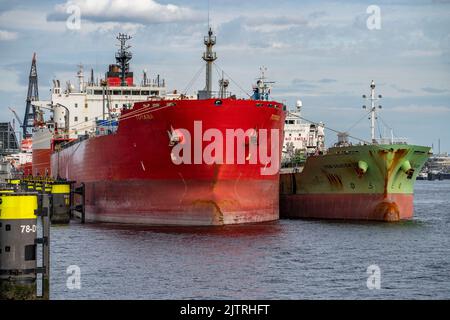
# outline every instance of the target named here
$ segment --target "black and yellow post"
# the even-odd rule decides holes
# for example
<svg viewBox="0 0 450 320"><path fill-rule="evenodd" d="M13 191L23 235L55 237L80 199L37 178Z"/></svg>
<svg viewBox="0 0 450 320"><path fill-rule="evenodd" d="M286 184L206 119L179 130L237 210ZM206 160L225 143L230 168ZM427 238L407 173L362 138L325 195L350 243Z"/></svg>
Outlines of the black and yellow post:
<svg viewBox="0 0 450 320"><path fill-rule="evenodd" d="M26 184L26 191L34 191L36 188L35 182L31 181L28 181Z"/></svg>
<svg viewBox="0 0 450 320"><path fill-rule="evenodd" d="M6 181L9 186L16 186L18 187L21 183L22 181L19 179L7 179Z"/></svg>
<svg viewBox="0 0 450 320"><path fill-rule="evenodd" d="M25 193L0 193L0 299L36 299L36 280L37 268L36 251L37 217L38 199L37 194Z"/></svg>
<svg viewBox="0 0 450 320"><path fill-rule="evenodd" d="M71 216L71 182L58 182L58 181L51 184L52 203L52 207L50 215L51 221L54 224L66 224L70 222Z"/></svg>

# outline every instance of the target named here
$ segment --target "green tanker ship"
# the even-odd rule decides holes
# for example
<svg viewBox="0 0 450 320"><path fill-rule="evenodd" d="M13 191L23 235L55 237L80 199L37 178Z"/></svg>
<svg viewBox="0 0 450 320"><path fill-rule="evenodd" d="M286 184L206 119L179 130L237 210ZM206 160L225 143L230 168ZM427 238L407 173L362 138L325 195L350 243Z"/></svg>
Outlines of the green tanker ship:
<svg viewBox="0 0 450 320"><path fill-rule="evenodd" d="M280 185L280 216L286 218L312 218L369 220L394 221L413 218L414 185L417 177L430 154L430 147L410 145L403 143L395 143L393 138L388 142L375 140L375 122L376 117L375 96L375 85L372 80L370 98L372 106L371 113L372 127L372 143L368 144L351 145L344 138L335 146L320 154L312 155L308 157L302 170L290 170L281 174Z"/></svg>

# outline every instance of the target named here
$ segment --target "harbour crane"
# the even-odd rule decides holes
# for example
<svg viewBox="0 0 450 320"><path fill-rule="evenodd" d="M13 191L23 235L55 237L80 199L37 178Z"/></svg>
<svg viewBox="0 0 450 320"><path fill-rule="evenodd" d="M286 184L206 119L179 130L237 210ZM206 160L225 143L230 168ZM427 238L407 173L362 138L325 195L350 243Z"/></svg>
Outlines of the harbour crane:
<svg viewBox="0 0 450 320"><path fill-rule="evenodd" d="M16 111L13 108L9 107L8 107L9 109L14 115L18 122L21 128L23 126L22 122ZM13 129L15 132L15 127L14 120L13 118Z"/></svg>

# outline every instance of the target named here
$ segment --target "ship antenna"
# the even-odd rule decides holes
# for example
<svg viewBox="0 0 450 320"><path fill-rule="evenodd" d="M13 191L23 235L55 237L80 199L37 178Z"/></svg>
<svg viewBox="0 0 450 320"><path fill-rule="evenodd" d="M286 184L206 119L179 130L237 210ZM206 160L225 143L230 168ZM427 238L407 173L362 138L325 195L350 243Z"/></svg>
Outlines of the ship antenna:
<svg viewBox="0 0 450 320"><path fill-rule="evenodd" d="M253 99L258 100L269 100L269 96L271 92L271 89L270 84L274 84L276 82L270 81L266 81L267 79L265 72L267 71L267 67L263 66L261 67L260 68L260 76L261 77L257 78L257 83L255 87L256 92L255 90L253 97Z"/></svg>
<svg viewBox="0 0 450 320"><path fill-rule="evenodd" d="M94 72L93 68L91 68L90 81L90 85L93 86L94 84Z"/></svg>
<svg viewBox="0 0 450 320"><path fill-rule="evenodd" d="M81 63L77 66L79 67L79 72L78 70L77 76L79 80L79 91L80 93L84 91L84 80L83 65Z"/></svg>
<svg viewBox="0 0 450 320"><path fill-rule="evenodd" d="M370 87L371 89L370 98L365 95L361 96L365 99L369 100L371 104L370 114L371 126L371 137L372 143L377 143L375 136L375 121L377 118L377 107L375 106L375 102L383 97L379 94L376 98L375 91L376 86L374 81L372 80ZM380 104L378 107L380 110L382 107ZM363 108L365 109L366 107L364 104Z"/></svg>
<svg viewBox="0 0 450 320"><path fill-rule="evenodd" d="M121 71L120 77L121 79L121 86L127 86L126 77L127 72L128 74L129 68L129 61L130 61L132 57L132 53L127 50L131 48L131 46L126 44L128 40L132 39L132 37L125 34L123 34L119 33L119 35L116 39L120 41L120 48L116 54L116 60L120 67Z"/></svg>

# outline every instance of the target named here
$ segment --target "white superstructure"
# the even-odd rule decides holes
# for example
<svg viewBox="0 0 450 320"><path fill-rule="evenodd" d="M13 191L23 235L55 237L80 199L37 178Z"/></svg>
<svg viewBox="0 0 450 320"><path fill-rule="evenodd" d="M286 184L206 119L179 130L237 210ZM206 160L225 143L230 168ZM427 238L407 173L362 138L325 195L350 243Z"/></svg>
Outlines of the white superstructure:
<svg viewBox="0 0 450 320"><path fill-rule="evenodd" d="M106 81L101 81L101 85L98 83L85 83L82 69L78 72L79 82L78 89L68 82L65 87L62 87L59 80L54 80L52 89L51 100L48 104L53 113L53 120L55 124L55 128L59 130L69 127L70 138L77 138L78 135L88 134L95 130L96 120L117 119L122 109L127 108L136 102L149 100L157 97L166 96L166 91L164 82L153 81L131 86L108 86Z"/></svg>
<svg viewBox="0 0 450 320"><path fill-rule="evenodd" d="M283 162L287 163L297 157L305 157L308 155L323 151L325 147L324 142L325 137L324 132L324 126L322 123L316 124L309 123L302 120L301 117L302 101L298 100L294 111L288 112L285 122L283 153Z"/></svg>

